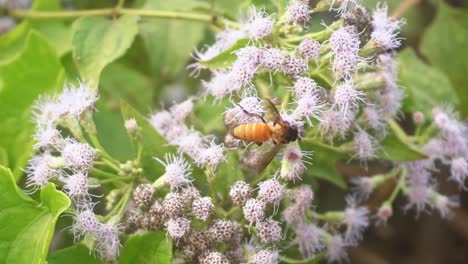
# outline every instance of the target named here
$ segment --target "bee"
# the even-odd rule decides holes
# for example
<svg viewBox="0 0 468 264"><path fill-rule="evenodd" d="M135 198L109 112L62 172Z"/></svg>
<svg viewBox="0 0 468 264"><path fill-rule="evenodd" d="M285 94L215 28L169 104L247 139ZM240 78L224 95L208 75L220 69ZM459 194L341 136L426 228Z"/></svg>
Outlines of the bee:
<svg viewBox="0 0 468 264"><path fill-rule="evenodd" d="M266 151L264 150L259 150L246 154L246 160L250 155L250 159L255 161L252 167L258 172L261 172L273 159L283 145L297 140L299 133L297 127L284 120L271 100L265 98L263 102L266 114L266 118L272 122L272 124L268 123L263 116L250 113L243 109L242 110L248 115L262 119L262 123L252 123L240 124L232 128L230 133L234 137L238 139L250 142L254 142L260 145L271 140L273 144L272 148Z"/></svg>

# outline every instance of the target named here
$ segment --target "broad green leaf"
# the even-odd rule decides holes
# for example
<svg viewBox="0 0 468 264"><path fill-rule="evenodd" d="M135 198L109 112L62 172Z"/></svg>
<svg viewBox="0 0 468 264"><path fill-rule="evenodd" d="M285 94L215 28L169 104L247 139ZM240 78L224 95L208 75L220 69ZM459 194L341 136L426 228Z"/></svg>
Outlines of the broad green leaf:
<svg viewBox="0 0 468 264"><path fill-rule="evenodd" d="M122 108L122 115L125 120L132 118L136 119L137 123L141 129L141 141L144 147L142 158L143 167L145 172L145 176L150 180L154 180L158 178L164 174L165 170L163 166L152 158L156 157L162 159L164 158L164 154L169 153L174 153L176 148L169 146L165 139L157 132L149 122L147 118L138 112L126 103L122 103L121 110Z"/></svg>
<svg viewBox="0 0 468 264"><path fill-rule="evenodd" d="M10 31L0 36L0 63L3 63L12 58L19 52L24 48L25 37L30 29L29 23L25 22L18 25Z"/></svg>
<svg viewBox="0 0 468 264"><path fill-rule="evenodd" d="M336 167L336 162L340 159L347 157L344 154L337 150L332 147L325 147L327 146L310 140L306 139L300 142L301 149L308 151L313 151L312 159L312 163L306 163L306 173L334 184L340 188L345 189L347 185L345 181L338 171Z"/></svg>
<svg viewBox="0 0 468 264"><path fill-rule="evenodd" d="M98 257L92 252L85 245L81 244L77 244L70 247L66 248L50 253L47 259L47 264L64 264L62 263L71 264L102 264Z"/></svg>
<svg viewBox="0 0 468 264"><path fill-rule="evenodd" d="M403 130L400 128L396 122L392 120L389 123L389 130L388 134L385 139L380 142L380 148L377 154L380 158L395 161L405 161L418 160L427 158L427 156L417 147L410 142L410 140Z"/></svg>
<svg viewBox="0 0 468 264"><path fill-rule="evenodd" d="M121 251L119 262L121 264L144 264L148 263L155 264L168 264L172 263L172 240L170 240L162 230L158 232L147 232L145 233L132 235L127 241Z"/></svg>
<svg viewBox="0 0 468 264"><path fill-rule="evenodd" d="M205 61L200 61L200 64L209 68L212 69L226 68L230 67L237 58L237 57L234 52L244 47L248 44L249 40L245 38L239 40L235 43L229 48L220 53L216 56L209 60Z"/></svg>
<svg viewBox="0 0 468 264"><path fill-rule="evenodd" d="M71 28L62 20L53 20L27 20L30 24L32 29L34 29L39 32L49 40L51 44L55 47L57 52L60 56L71 50ZM62 5L60 0L35 0L33 3L32 10L41 11L58 11L63 10Z"/></svg>
<svg viewBox="0 0 468 264"><path fill-rule="evenodd" d="M418 58L416 54L411 48L408 48L399 53L398 57L399 69L399 79L403 87L405 87L405 91L408 95L405 99L404 106L404 110L408 112L414 112L419 111L423 112L426 116L430 116L432 108L436 106L441 106L449 104L454 105L458 105L458 99L451 85L450 81L446 75L438 69L426 64Z"/></svg>
<svg viewBox="0 0 468 264"><path fill-rule="evenodd" d="M467 47L468 39L468 9L454 8L448 5L443 1L438 1L438 10L436 18L423 37L420 48L422 53L429 61L432 65L437 67L442 71L450 78L453 87L457 93L460 100L460 109L466 117L468 114L468 60L468 51Z"/></svg>
<svg viewBox="0 0 468 264"><path fill-rule="evenodd" d="M135 151L133 147L128 134L124 126L124 121L121 114L116 111L112 112L104 111L99 111L93 114L93 118L96 125L98 139L106 151L113 157L123 162L135 158Z"/></svg>
<svg viewBox="0 0 468 264"><path fill-rule="evenodd" d="M208 27L203 22L185 21L167 20L145 19L140 26L140 33L150 61L152 72L152 76L157 84L163 84L164 82L173 80L185 67L188 62L191 58L191 53L203 37L204 30ZM145 10L185 11L189 11L199 5L196 1L178 0L167 1L165 0L147 0L145 4L142 8Z"/></svg>
<svg viewBox="0 0 468 264"><path fill-rule="evenodd" d="M125 15L115 19L109 19L101 17L83 17L74 22L73 26L74 32L72 42L73 57L75 61L82 79L86 81L92 81L96 82L99 78L101 72L105 66L123 55L133 42L135 36L138 32L138 23L139 17L132 15Z"/></svg>
<svg viewBox="0 0 468 264"><path fill-rule="evenodd" d="M153 96L153 89L151 81L148 77L125 65L120 63L112 63L103 70L100 80L101 102L105 102L106 109L114 109L119 107L122 100L127 102L139 111L143 113L147 113L151 109Z"/></svg>
<svg viewBox="0 0 468 264"><path fill-rule="evenodd" d="M4 148L8 154L9 165L13 170L16 177L23 173L20 168L24 166L30 154L32 141L31 136L33 132L33 125L31 121L31 106L40 94L50 92L62 86L63 79L63 71L56 53L53 47L49 44L47 40L36 32L32 31L28 36L22 51L11 60L0 62L0 128L0 146Z"/></svg>
<svg viewBox="0 0 468 264"><path fill-rule="evenodd" d="M10 170L0 166L0 262L5 263L26 264L45 263L46 258L49 245L53 235L56 221L60 214L70 206L71 202L65 194L55 189L54 184L50 183L43 188L40 194L41 202L39 203L25 195L16 185L12 174Z"/></svg>

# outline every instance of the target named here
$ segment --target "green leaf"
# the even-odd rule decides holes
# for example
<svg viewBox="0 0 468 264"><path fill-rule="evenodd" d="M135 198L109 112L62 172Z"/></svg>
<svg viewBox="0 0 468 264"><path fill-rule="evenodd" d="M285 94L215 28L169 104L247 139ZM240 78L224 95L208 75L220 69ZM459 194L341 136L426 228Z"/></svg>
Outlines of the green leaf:
<svg viewBox="0 0 468 264"><path fill-rule="evenodd" d="M93 118L96 125L97 132L97 136L99 141L107 152L113 157L123 162L135 158L135 151L130 140L130 138L124 126L124 121L121 114L116 111L112 112L104 111L99 111L93 114Z"/></svg>
<svg viewBox="0 0 468 264"><path fill-rule="evenodd" d="M336 167L336 162L341 159L347 157L343 153L333 147L329 147L320 143L310 140L306 139L300 142L301 149L308 151L313 151L312 159L312 163L306 163L306 173L316 177L327 181L343 189L344 189L348 186L345 181L338 171Z"/></svg>
<svg viewBox="0 0 468 264"><path fill-rule="evenodd" d="M165 170L163 166L152 158L156 157L162 159L164 158L164 154L169 153L175 153L176 149L168 144L164 138L157 132L149 122L147 118L138 112L126 103L122 103L121 110L122 108L122 115L125 120L132 118L136 119L137 123L141 129L141 141L144 147L143 151L142 160L143 168L146 174L146 177L151 180L155 180L164 174Z"/></svg>
<svg viewBox="0 0 468 264"><path fill-rule="evenodd" d="M138 31L138 23L139 17L132 15L125 15L115 19L109 19L101 17L82 17L73 23L74 32L72 42L73 57L75 61L82 79L86 81L92 81L96 82L99 78L101 72L105 66L123 55L132 43Z"/></svg>
<svg viewBox="0 0 468 264"><path fill-rule="evenodd" d="M47 264L62 264L64 263L69 264L84 264L82 263L91 264L102 264L102 263L97 256L91 252L89 248L82 244L76 244L67 248L52 252L47 258Z"/></svg>
<svg viewBox="0 0 468 264"><path fill-rule="evenodd" d="M55 47L57 52L60 56L66 53L71 50L71 37L72 37L70 28L64 21L60 20L55 20L26 20L31 24L31 28L39 32L50 41L51 44ZM62 5L60 0L35 0L33 3L32 10L39 11L59 11L63 10Z"/></svg>
<svg viewBox="0 0 468 264"><path fill-rule="evenodd" d="M151 81L148 77L133 69L121 63L112 63L103 70L100 81L101 100L101 102L105 102L106 104L105 108L109 109L114 108L114 109L119 107L122 100L127 102L139 111L146 114L150 108L151 110L153 95L153 89Z"/></svg>
<svg viewBox="0 0 468 264"><path fill-rule="evenodd" d="M144 264L148 263L157 264L168 264L172 263L172 240L170 240L162 230L158 232L148 232L141 234L132 235L127 241L121 251L119 262L121 264L135 264L139 263Z"/></svg>
<svg viewBox="0 0 468 264"><path fill-rule="evenodd" d="M18 177L22 174L21 167L24 167L31 151L33 127L31 120L31 106L34 101L41 94L52 91L62 86L63 79L63 70L54 48L50 45L46 39L33 30L28 36L22 51L9 61L0 62L0 128L0 146L4 148L8 153L9 167L13 169L15 176Z"/></svg>
<svg viewBox="0 0 468 264"><path fill-rule="evenodd" d="M459 8L457 9L448 5L443 1L438 1L438 12L434 21L424 35L420 47L421 51L431 64L437 67L447 75L450 79L454 88L457 93L460 100L460 110L465 116L468 115L468 61L468 51L467 47L468 39L468 10Z"/></svg>
<svg viewBox="0 0 468 264"><path fill-rule="evenodd" d="M15 56L23 49L25 41L25 37L29 31L30 27L29 23L25 22L18 25L10 31L5 34L0 35L0 63L6 62L11 59Z"/></svg>
<svg viewBox="0 0 468 264"><path fill-rule="evenodd" d="M208 27L203 22L164 20L147 19L142 21L140 28L140 33L149 58L152 71L152 75L156 83L161 84L168 81L172 81L185 67L187 63L191 58L191 53L203 37L204 30ZM199 5L196 1L178 0L173 0L169 1L163 0L147 0L145 4L142 8L146 10L183 11L189 11Z"/></svg>
<svg viewBox="0 0 468 264"><path fill-rule="evenodd" d="M237 57L234 52L244 47L248 44L249 40L246 38L239 40L235 43L229 48L220 53L216 56L209 60L205 61L200 61L200 64L209 68L212 69L226 68L230 67L237 58Z"/></svg>
<svg viewBox="0 0 468 264"><path fill-rule="evenodd" d="M436 106L441 106L449 104L454 105L458 105L458 100L449 80L447 76L437 68L429 66L419 59L416 54L411 48L408 48L399 53L398 57L399 69L399 78L402 86L406 88L405 91L408 95L405 99L404 106L404 110L408 112L414 112L419 111L423 112L426 116L430 116L432 108Z"/></svg>
<svg viewBox="0 0 468 264"><path fill-rule="evenodd" d="M41 263L45 263L48 249L54 230L55 223L60 214L70 206L71 202L65 194L55 189L55 185L50 183L43 188L40 194L41 204L35 201L24 194L16 185L12 174L10 170L0 166L0 263L26 263L30 264Z"/></svg>
<svg viewBox="0 0 468 264"><path fill-rule="evenodd" d="M385 139L380 142L381 147L377 154L379 158L395 161L405 161L418 160L427 158L426 154L423 153L419 148L412 144L410 140L403 130L399 126L395 121L391 120L389 123L389 130L388 134Z"/></svg>

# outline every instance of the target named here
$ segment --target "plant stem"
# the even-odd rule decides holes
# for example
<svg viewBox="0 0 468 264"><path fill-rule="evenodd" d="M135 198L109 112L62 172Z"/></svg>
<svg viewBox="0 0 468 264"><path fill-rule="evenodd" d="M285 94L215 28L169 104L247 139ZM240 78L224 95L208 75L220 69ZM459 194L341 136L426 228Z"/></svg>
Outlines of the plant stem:
<svg viewBox="0 0 468 264"><path fill-rule="evenodd" d="M117 9L119 9L123 7L125 3L125 0L118 0L118 2L116 6Z"/></svg>
<svg viewBox="0 0 468 264"><path fill-rule="evenodd" d="M237 22L231 21L224 18L206 14L202 14L190 12L180 12L156 10L145 10L125 8L116 7L115 8L83 10L65 11L43 11L27 10L13 9L8 11L10 15L17 18L38 19L73 19L81 17L94 16L111 16L129 14L146 17L166 19L185 20L203 22L211 23L217 25L226 26L234 28L239 28L240 26Z"/></svg>
<svg viewBox="0 0 468 264"><path fill-rule="evenodd" d="M93 167L90 171L93 175L108 179L112 179L120 176L117 175L112 173L107 172L94 168Z"/></svg>
<svg viewBox="0 0 468 264"><path fill-rule="evenodd" d="M391 205L398 195L402 189L405 183L405 180L407 172L405 168L401 167L401 173L399 181L388 200L385 202L388 203Z"/></svg>

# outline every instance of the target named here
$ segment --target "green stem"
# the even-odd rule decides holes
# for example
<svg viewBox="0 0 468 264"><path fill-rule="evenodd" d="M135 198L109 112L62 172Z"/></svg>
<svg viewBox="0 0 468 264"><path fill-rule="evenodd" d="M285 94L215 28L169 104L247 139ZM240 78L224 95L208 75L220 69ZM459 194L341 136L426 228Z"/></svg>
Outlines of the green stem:
<svg viewBox="0 0 468 264"><path fill-rule="evenodd" d="M107 172L94 168L93 167L90 171L94 176L98 176L102 178L111 179L115 178L119 177L121 177L117 175L112 173Z"/></svg>
<svg viewBox="0 0 468 264"><path fill-rule="evenodd" d="M308 214L310 217L327 222L339 222L343 220L344 218L344 212L342 211L336 211L328 212L321 214L317 213L313 211L309 211Z"/></svg>
<svg viewBox="0 0 468 264"><path fill-rule="evenodd" d="M322 142L318 140L315 140L311 138L307 138L303 140L305 141L303 142L307 143L311 143L311 144L319 146L338 153L346 154L347 152L341 148L330 145Z"/></svg>
<svg viewBox="0 0 468 264"><path fill-rule="evenodd" d="M215 177L213 172L210 166L207 165L205 171L205 175L206 175L209 186L210 191L212 200L215 205L217 200L216 197L216 191L214 188L214 183Z"/></svg>
<svg viewBox="0 0 468 264"><path fill-rule="evenodd" d="M134 179L134 177L132 176L120 176L110 179L108 179L100 180L99 183L102 184L118 181L125 181Z"/></svg>
<svg viewBox="0 0 468 264"><path fill-rule="evenodd" d="M211 23L216 25L227 26L234 28L238 28L241 26L236 22L219 17L206 14L201 14L190 12L180 12L156 10L146 10L123 8L115 8L85 10L63 11L46 11L24 10L17 9L9 10L10 15L17 18L38 19L73 19L81 17L94 16L111 16L129 14L145 17L180 20L185 20L202 22Z"/></svg>
<svg viewBox="0 0 468 264"><path fill-rule="evenodd" d="M136 161L138 165L142 163L141 162L143 151L143 146L140 141L139 143L138 141L137 154Z"/></svg>
<svg viewBox="0 0 468 264"><path fill-rule="evenodd" d="M397 185L393 191L391 195L387 201L384 202L387 203L391 205L394 201L404 186L405 184L406 173L407 174L406 168L400 167L401 174Z"/></svg>
<svg viewBox="0 0 468 264"><path fill-rule="evenodd" d="M111 219L114 215L121 216L121 215L125 209L126 206L131 196L131 194L133 190L133 184L129 184L127 189L125 193L119 201L115 206L103 219L105 222Z"/></svg>

